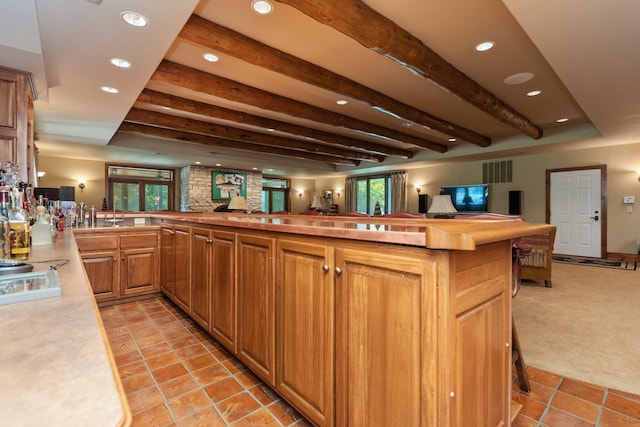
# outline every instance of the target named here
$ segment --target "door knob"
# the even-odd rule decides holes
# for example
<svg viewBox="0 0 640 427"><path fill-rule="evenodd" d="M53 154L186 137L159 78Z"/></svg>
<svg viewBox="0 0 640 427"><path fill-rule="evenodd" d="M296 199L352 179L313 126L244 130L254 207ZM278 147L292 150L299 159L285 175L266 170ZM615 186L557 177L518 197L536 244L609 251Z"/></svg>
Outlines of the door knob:
<svg viewBox="0 0 640 427"><path fill-rule="evenodd" d="M597 221L599 220L599 216L597 215L594 216L589 218L594 220Z"/></svg>

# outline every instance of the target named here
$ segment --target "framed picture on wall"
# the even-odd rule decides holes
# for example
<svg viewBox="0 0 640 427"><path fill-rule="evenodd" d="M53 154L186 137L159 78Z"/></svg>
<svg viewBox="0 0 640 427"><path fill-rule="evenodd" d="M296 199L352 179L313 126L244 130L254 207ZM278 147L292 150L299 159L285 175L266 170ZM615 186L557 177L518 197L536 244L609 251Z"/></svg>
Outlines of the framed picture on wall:
<svg viewBox="0 0 640 427"><path fill-rule="evenodd" d="M246 197L246 174L229 172L220 172L212 171L212 200L221 199L229 199L237 194Z"/></svg>
<svg viewBox="0 0 640 427"><path fill-rule="evenodd" d="M322 195L323 199L333 200L333 191L331 190L323 190Z"/></svg>

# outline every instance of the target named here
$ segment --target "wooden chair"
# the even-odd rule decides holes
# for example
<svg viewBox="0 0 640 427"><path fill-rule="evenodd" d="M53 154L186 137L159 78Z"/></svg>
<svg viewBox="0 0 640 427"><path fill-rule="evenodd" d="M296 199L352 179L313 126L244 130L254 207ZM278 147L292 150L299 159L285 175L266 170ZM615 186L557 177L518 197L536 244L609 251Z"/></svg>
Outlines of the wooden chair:
<svg viewBox="0 0 640 427"><path fill-rule="evenodd" d="M426 214L412 213L404 211L398 211L400 212L395 212L383 215L384 218L426 218Z"/></svg>

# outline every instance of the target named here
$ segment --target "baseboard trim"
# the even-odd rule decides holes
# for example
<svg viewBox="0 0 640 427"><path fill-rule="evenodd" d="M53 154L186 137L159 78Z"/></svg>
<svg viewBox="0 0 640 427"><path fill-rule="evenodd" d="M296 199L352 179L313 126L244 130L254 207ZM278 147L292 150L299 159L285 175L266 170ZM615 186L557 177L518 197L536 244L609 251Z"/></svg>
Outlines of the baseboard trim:
<svg viewBox="0 0 640 427"><path fill-rule="evenodd" d="M621 261L625 261L636 262L640 261L640 256L636 254L623 253L619 253L609 252L607 255L606 259L608 260Z"/></svg>

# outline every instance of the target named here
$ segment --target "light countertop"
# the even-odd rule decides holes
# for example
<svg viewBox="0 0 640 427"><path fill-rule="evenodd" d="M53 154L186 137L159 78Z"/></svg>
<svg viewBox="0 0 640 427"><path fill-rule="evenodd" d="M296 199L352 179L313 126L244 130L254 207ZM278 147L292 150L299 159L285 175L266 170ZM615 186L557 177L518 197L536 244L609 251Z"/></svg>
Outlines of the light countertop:
<svg viewBox="0 0 640 427"><path fill-rule="evenodd" d="M68 263L57 269L63 295L43 299L0 306L0 392L0 424L10 426L125 426L131 424L131 415L95 302L70 230L65 230L52 245L33 246L28 262L34 264L34 271L46 271L51 266L68 259Z"/></svg>

